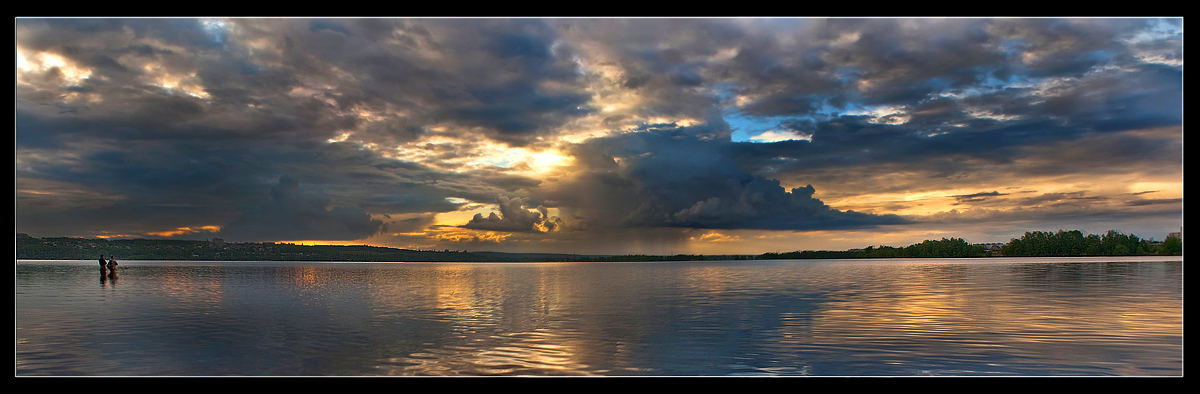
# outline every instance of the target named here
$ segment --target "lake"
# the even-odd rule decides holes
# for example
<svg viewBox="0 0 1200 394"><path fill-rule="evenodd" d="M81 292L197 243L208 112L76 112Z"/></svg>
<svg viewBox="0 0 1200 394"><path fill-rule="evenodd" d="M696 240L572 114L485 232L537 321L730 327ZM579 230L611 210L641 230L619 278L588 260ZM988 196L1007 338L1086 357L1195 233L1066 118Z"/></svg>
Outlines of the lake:
<svg viewBox="0 0 1200 394"><path fill-rule="evenodd" d="M123 261L117 278L102 277L94 261L16 261L16 376L1036 376L1183 376L1183 257L1100 258L873 259L603 263L358 263Z"/></svg>

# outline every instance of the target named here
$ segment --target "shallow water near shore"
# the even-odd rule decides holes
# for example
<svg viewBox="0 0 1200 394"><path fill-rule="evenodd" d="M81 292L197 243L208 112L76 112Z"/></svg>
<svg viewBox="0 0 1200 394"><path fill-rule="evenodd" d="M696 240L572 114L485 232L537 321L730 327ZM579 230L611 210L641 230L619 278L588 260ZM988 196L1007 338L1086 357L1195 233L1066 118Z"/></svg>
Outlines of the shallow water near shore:
<svg viewBox="0 0 1200 394"><path fill-rule="evenodd" d="M366 263L122 261L117 277L101 276L93 261L16 261L16 376L33 376L761 376L1183 376L1183 258L1115 258L1032 258L716 261L633 263Z"/></svg>

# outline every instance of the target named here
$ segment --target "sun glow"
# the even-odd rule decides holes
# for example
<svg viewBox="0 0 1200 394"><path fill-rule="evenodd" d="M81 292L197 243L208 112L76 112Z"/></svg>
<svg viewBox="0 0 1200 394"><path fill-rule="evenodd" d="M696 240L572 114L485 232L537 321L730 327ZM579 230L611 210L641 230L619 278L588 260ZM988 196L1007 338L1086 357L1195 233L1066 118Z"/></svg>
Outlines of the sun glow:
<svg viewBox="0 0 1200 394"><path fill-rule="evenodd" d="M697 242L717 243L732 242L741 242L743 241L742 237L735 235L728 235L715 231L709 231L699 236L693 236L689 238L690 241Z"/></svg>
<svg viewBox="0 0 1200 394"><path fill-rule="evenodd" d="M934 214L949 211L956 208L962 209L954 204L957 200L953 196L968 195L979 191L971 188L970 190L938 190L904 193L881 193L866 195L858 195L842 199L832 198L826 199L826 203L839 210L851 210L867 213L886 212L905 216L912 215L917 216Z"/></svg>
<svg viewBox="0 0 1200 394"><path fill-rule="evenodd" d="M144 69L149 73L153 74L151 83L168 92L181 92L187 95L203 99L211 97L198 82L195 73L185 74L187 75L170 73L156 66L148 66Z"/></svg>
<svg viewBox="0 0 1200 394"><path fill-rule="evenodd" d="M812 141L812 136L807 134L803 134L787 130L782 131L768 130L757 135L749 137L749 139L754 142L759 142L766 143L784 141L795 140Z"/></svg>
<svg viewBox="0 0 1200 394"><path fill-rule="evenodd" d="M511 147L504 144L487 141L465 141L443 136L433 136L420 143L412 144L396 147L394 157L428 164L432 166L459 171L495 168L533 175L546 175L573 162L573 157L564 153L556 148L539 149L522 147Z"/></svg>
<svg viewBox="0 0 1200 394"><path fill-rule="evenodd" d="M498 211L498 207L494 204L488 205L478 205L470 206L469 209L450 212L444 212L436 214L433 222L434 226L458 226L469 222L476 214L480 214L486 217L489 213Z"/></svg>
<svg viewBox="0 0 1200 394"><path fill-rule="evenodd" d="M573 159L571 156L565 155L556 150L544 150L544 151L533 153L530 157L529 161L535 172L547 171L570 164Z"/></svg>
<svg viewBox="0 0 1200 394"><path fill-rule="evenodd" d="M334 143L343 142L347 140L353 133L346 131L344 131L339 133L334 137L327 139L326 143Z"/></svg>
<svg viewBox="0 0 1200 394"><path fill-rule="evenodd" d="M1127 186L1129 192L1140 192L1149 190L1158 193L1155 196L1167 198L1175 198L1183 196L1182 183L1178 182L1135 182Z"/></svg>
<svg viewBox="0 0 1200 394"><path fill-rule="evenodd" d="M17 50L17 67L19 75L25 75L37 73L46 73L56 69L65 86L77 85L87 78L91 77L92 73L90 69L79 65L57 54L48 52L40 52L27 55L19 47Z"/></svg>
<svg viewBox="0 0 1200 394"><path fill-rule="evenodd" d="M276 243L283 244L290 244L304 246L360 246L365 244L362 240L340 241L332 240L334 241L326 240L295 240L293 241L281 241Z"/></svg>
<svg viewBox="0 0 1200 394"><path fill-rule="evenodd" d="M220 226L208 225L210 226L190 227L181 227L174 230L171 230L159 232L151 232L147 235L166 237L171 237L181 235L203 233L201 232L215 233L219 232L221 228Z"/></svg>

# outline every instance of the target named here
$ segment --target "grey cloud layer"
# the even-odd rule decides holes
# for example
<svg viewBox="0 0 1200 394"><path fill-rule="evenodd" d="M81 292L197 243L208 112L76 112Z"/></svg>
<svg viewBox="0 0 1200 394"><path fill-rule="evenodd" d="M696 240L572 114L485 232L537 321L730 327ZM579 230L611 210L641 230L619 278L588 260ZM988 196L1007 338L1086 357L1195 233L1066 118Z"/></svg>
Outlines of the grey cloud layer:
<svg viewBox="0 0 1200 394"><path fill-rule="evenodd" d="M902 225L914 219L828 207L814 196L852 183L865 193L1014 171L1030 176L1063 173L1127 173L1179 166L1181 146L1168 133L1182 130L1182 19L530 19L230 19L17 19L17 44L23 55L48 51L68 64L21 73L16 91L18 228L45 235L92 234L118 227L159 231L204 223L225 226L220 235L267 239L360 239L392 229L414 230L430 223L433 214L458 210L467 201L499 205L498 215L476 217L462 227L555 236L567 225L589 228L651 227L808 230ZM557 145L575 156L568 172L551 179L527 175L499 167L449 168L491 144L538 149ZM748 118L806 138L763 144L733 138L764 131L741 123ZM556 142L558 135L599 130L609 134L586 141ZM1006 201L982 190L957 196L965 203ZM927 180L902 183L884 177L901 173L919 174ZM1150 198L1127 206L1170 206L1175 200ZM74 79L75 68L89 69L89 78ZM546 208L560 209L562 222L553 221ZM629 108L604 108L614 103L637 103ZM1167 129L1168 137L1139 131ZM389 222L378 218L415 214Z"/></svg>

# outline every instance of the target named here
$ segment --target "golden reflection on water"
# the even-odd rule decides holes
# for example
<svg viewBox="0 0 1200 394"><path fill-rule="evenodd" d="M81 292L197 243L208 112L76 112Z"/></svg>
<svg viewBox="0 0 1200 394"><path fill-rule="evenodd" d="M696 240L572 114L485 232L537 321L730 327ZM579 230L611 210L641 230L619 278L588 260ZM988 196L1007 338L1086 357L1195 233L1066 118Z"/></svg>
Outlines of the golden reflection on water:
<svg viewBox="0 0 1200 394"><path fill-rule="evenodd" d="M575 362L574 349L570 346L559 344L564 339L546 330L540 330L534 332L508 333L496 338L496 342L487 346L463 346L434 348L410 354L406 357L391 358L377 367L382 374L392 376L487 376L512 375L589 375L588 366Z"/></svg>
<svg viewBox="0 0 1200 394"><path fill-rule="evenodd" d="M696 294L722 294L740 290L739 286L746 285L745 281L740 276L737 270L715 265L713 266L697 266L687 267L680 276L681 282L680 291L689 292Z"/></svg>
<svg viewBox="0 0 1200 394"><path fill-rule="evenodd" d="M1182 265L1121 263L1099 264L963 264L919 262L815 262L788 263L504 264L338 264L171 266L129 266L118 289L106 288L102 297L119 298L100 316L105 336L120 335L131 342L156 337L178 341L137 347L137 351L159 351L170 360L179 346L199 353L228 351L245 356L224 363L252 368L250 374L447 375L670 375L743 373L796 375L881 374L898 375L976 375L1038 373L1043 366L1057 375L1177 375L1182 373ZM79 370L127 371L129 363L88 356L97 316L82 316L96 286L90 270L86 290L55 283L65 277L48 268L20 279L19 370L52 370L63 353L94 362L69 364ZM188 371L187 356L180 366L146 362L145 371ZM28 354L47 354L47 361L28 362ZM58 295L68 288L79 301ZM33 297L44 292L56 298Z"/></svg>
<svg viewBox="0 0 1200 394"><path fill-rule="evenodd" d="M1069 365L1083 359L1102 357L1097 349L1110 344L1124 344L1139 338L1177 342L1182 350L1182 305L1180 301L1151 297L1134 302L1119 300L1137 295L1107 293L1102 286L1088 286L1087 274L1068 277L1049 277L1017 267L994 270L973 270L968 275L950 266L935 266L928 269L878 270L867 276L854 278L854 284L875 283L869 292L843 297L824 304L820 311L812 315L811 326L789 336L801 337L811 345L857 348L874 357L888 358L888 352L902 349L909 354L944 354L951 344L963 352L955 356L967 359L975 357L974 350L1005 353L1036 359L1044 363ZM1158 365L1128 367L1124 374L1144 374ZM1169 351L1162 354L1163 366L1169 366L1178 355ZM1043 287L1072 288L1073 293L1047 292ZM1027 291L1013 291L1013 284L1028 287ZM1101 358L1091 364L1109 368ZM978 371L949 371L970 374Z"/></svg>
<svg viewBox="0 0 1200 394"><path fill-rule="evenodd" d="M315 287L324 282L319 280L319 276L318 272L321 268L309 266L302 266L292 271L292 281L300 288L306 288ZM330 280L334 278L324 278L324 281Z"/></svg>
<svg viewBox="0 0 1200 394"><path fill-rule="evenodd" d="M158 276L155 281L148 283L139 280L138 286L146 289L157 297L163 297L171 302L189 306L189 310L211 310L221 304L225 289L223 285L224 279L223 270L206 270L203 275L198 275L192 270L175 267L166 267L163 274Z"/></svg>
<svg viewBox="0 0 1200 394"><path fill-rule="evenodd" d="M586 366L578 363L575 356L577 341L565 335L571 331L546 327L548 319L559 310L560 297L568 292L561 287L560 276L553 274L554 264L524 266L523 271L536 270L531 275L510 276L511 266L497 265L442 264L428 267L419 277L387 275L376 278L372 297L375 304L410 308L414 307L413 297L432 300L426 306L450 323L451 345L436 345L403 356L382 359L376 367L381 375L447 375L476 376L533 374L542 375L588 375ZM420 287L409 286L406 281L419 281ZM505 302L514 302L512 306L504 306Z"/></svg>
<svg viewBox="0 0 1200 394"><path fill-rule="evenodd" d="M432 273L425 283L435 289L435 306L452 314L458 321L481 322L494 322L497 317L497 302L502 300L501 293L505 274L503 270L495 269L475 269L464 266L440 266L432 269Z"/></svg>

